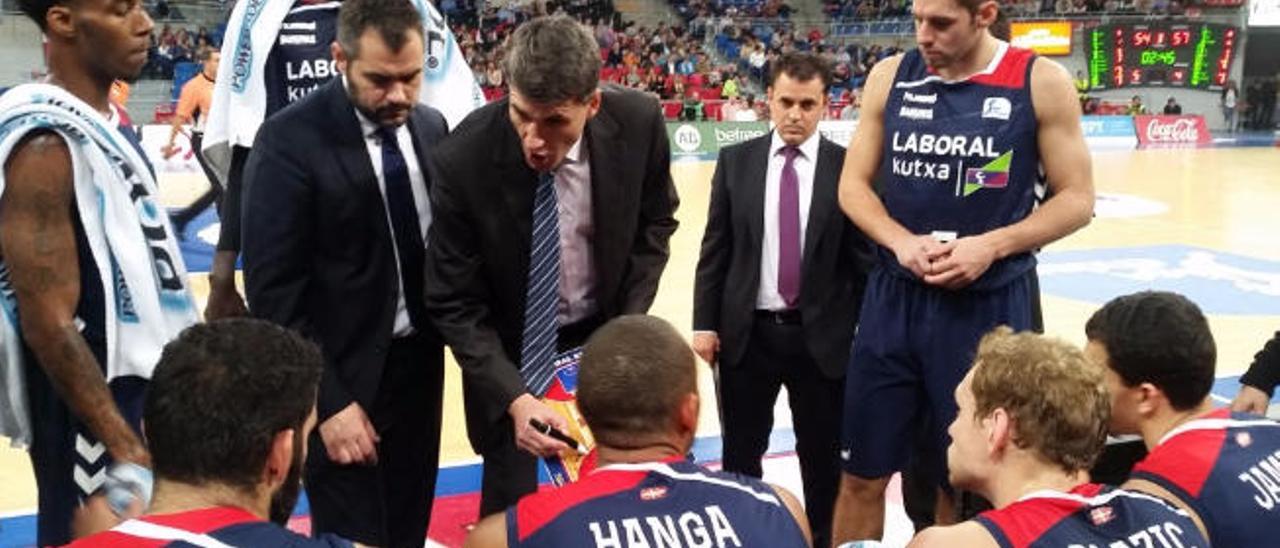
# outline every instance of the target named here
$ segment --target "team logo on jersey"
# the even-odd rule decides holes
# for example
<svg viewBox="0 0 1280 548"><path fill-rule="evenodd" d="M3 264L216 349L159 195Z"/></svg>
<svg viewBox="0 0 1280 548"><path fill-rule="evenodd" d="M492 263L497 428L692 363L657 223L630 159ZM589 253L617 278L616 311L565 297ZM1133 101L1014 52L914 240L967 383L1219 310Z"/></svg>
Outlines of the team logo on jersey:
<svg viewBox="0 0 1280 548"><path fill-rule="evenodd" d="M1115 516L1113 508L1109 506L1101 506L1093 509L1089 512L1089 516L1094 526L1101 526L1113 520Z"/></svg>
<svg viewBox="0 0 1280 548"><path fill-rule="evenodd" d="M1006 120L1010 118L1012 110L1011 102L1007 98L1001 97L989 97L984 100L981 118L987 119L988 118Z"/></svg>
<svg viewBox="0 0 1280 548"><path fill-rule="evenodd" d="M668 488L664 486L659 486L655 487L650 487L641 490L639 495L641 500L646 501L652 501L659 500L665 497L668 491Z"/></svg>
<svg viewBox="0 0 1280 548"><path fill-rule="evenodd" d="M1235 439L1236 442L1240 447L1245 448L1249 447L1252 443L1252 439L1251 435L1247 432L1240 432L1236 434Z"/></svg>
<svg viewBox="0 0 1280 548"><path fill-rule="evenodd" d="M1012 155L1012 150L1003 154L980 168L970 168L966 170L964 183L962 189L962 196L966 197L983 188L1007 188Z"/></svg>

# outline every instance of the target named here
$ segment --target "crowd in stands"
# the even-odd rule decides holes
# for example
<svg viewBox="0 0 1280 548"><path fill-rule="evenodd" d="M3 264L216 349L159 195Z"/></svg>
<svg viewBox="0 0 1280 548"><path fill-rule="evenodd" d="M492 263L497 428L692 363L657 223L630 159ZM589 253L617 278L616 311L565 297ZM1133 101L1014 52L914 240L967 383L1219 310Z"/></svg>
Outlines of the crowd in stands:
<svg viewBox="0 0 1280 548"><path fill-rule="evenodd" d="M213 34L203 26L191 28L164 23L151 36L151 43L148 55L148 60L143 70L143 78L170 79L174 77L174 68L178 63L193 62L202 50L219 47L220 43Z"/></svg>
<svg viewBox="0 0 1280 548"><path fill-rule="evenodd" d="M506 88L500 65L503 54L503 45L508 37L520 23L543 13L549 14L562 13L568 14L588 25L622 26L611 0L553 0L543 3L512 3L482 2L482 8L477 10L475 0L443 0L440 5L458 42L466 61L471 68L487 99L492 100L506 95Z"/></svg>
<svg viewBox="0 0 1280 548"><path fill-rule="evenodd" d="M868 20L905 17L910 14L911 0L825 0L823 6L824 13L836 20Z"/></svg>
<svg viewBox="0 0 1280 548"><path fill-rule="evenodd" d="M1113 13L1160 14L1179 15L1185 13L1188 2L1184 0L1009 0L1000 4L1010 17L1032 17L1048 15L1069 16L1075 14L1098 13ZM910 16L911 0L824 0L823 7L825 13L837 21L867 21L879 19L904 18Z"/></svg>
<svg viewBox="0 0 1280 548"><path fill-rule="evenodd" d="M787 19L795 9L781 0L672 0L671 5L683 20L689 21L698 18L727 17L776 18Z"/></svg>

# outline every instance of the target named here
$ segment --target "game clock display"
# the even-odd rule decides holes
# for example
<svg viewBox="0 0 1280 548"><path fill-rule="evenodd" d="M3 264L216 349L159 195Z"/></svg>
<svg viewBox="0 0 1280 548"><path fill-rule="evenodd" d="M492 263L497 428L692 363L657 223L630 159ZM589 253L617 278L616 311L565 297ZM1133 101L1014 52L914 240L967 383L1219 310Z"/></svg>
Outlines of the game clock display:
<svg viewBox="0 0 1280 548"><path fill-rule="evenodd" d="M1101 25L1086 32L1089 58L1089 76L1092 89L1111 89L1139 86L1167 86L1219 90L1227 80L1237 45L1238 28L1228 25L1201 23L1153 23L1149 24L1115 24Z"/></svg>

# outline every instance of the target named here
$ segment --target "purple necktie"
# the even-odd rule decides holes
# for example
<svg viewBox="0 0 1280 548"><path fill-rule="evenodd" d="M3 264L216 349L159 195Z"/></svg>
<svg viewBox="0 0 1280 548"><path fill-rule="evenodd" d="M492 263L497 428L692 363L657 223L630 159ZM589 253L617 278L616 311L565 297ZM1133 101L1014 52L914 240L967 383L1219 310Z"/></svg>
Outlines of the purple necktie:
<svg viewBox="0 0 1280 548"><path fill-rule="evenodd" d="M801 258L798 177L793 162L800 151L794 146L786 146L781 151L785 156L785 162L782 171L779 198L778 223L779 229L779 257L777 285L779 294L784 300L788 308L795 308L799 301L801 281Z"/></svg>

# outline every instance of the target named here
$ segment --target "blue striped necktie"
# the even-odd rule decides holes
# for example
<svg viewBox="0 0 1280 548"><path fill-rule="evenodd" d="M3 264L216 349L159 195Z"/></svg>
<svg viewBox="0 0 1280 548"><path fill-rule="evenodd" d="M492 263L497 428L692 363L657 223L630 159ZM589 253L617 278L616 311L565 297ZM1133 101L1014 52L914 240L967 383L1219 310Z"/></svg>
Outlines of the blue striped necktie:
<svg viewBox="0 0 1280 548"><path fill-rule="evenodd" d="M539 174L533 205L532 228L521 353L521 376L531 393L536 396L541 396L549 385L554 374L553 363L557 342L558 321L557 317L559 294L559 234L557 204L554 176L550 173Z"/></svg>

